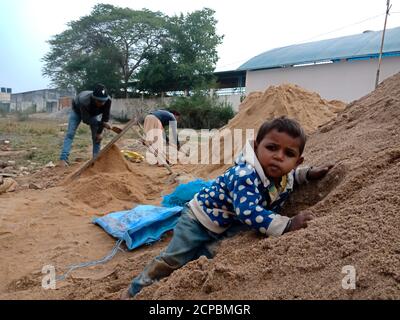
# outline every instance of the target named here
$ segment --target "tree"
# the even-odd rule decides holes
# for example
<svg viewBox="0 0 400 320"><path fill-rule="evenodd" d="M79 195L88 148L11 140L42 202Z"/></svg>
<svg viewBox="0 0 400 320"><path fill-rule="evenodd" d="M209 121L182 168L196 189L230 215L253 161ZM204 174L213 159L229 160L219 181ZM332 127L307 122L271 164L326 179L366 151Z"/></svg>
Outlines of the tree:
<svg viewBox="0 0 400 320"><path fill-rule="evenodd" d="M121 8L104 4L97 4L90 14L68 24L68 29L52 38L49 42L51 51L45 55L43 73L51 79L54 84L63 87L73 86L77 88L89 85L95 77L99 77L98 81L111 84L116 93L122 88L127 98L129 85L140 68L146 62L146 57L159 50L163 39L166 35L165 23L166 17L159 12L154 12L147 10L136 11L128 8ZM116 84L119 79L120 83Z"/></svg>
<svg viewBox="0 0 400 320"><path fill-rule="evenodd" d="M179 70L180 84L187 90L202 87L210 80L216 64L218 60L217 46L222 43L223 36L216 35L216 25L217 21L214 17L215 11L207 7L202 10L190 13L185 16L182 14L172 18L172 32L177 55L176 59L179 66Z"/></svg>
<svg viewBox="0 0 400 320"><path fill-rule="evenodd" d="M160 93L163 97L165 92L179 89L178 70L178 65L172 61L171 57L172 55L170 48L164 45L163 49L158 53L148 55L147 60L148 62L142 67L137 76L139 90L147 92L154 95Z"/></svg>
<svg viewBox="0 0 400 320"><path fill-rule="evenodd" d="M209 8L205 8L185 15L174 16L168 19L167 27L169 32L168 37L164 38L161 51L155 52L148 56L147 62L140 72L138 76L141 88L150 92L163 92L169 90L183 90L188 91L194 89L204 88L213 81L213 73L218 59L217 46L222 43L223 36L216 35L216 25L217 21L214 17L215 11Z"/></svg>
<svg viewBox="0 0 400 320"><path fill-rule="evenodd" d="M93 88L97 82L101 82L108 88L110 93L117 96L120 95L121 79L118 67L113 58L113 53L107 48L102 48L97 50L89 56L85 55L72 60L65 68L65 73L71 76L66 80L78 91L86 90L89 88Z"/></svg>

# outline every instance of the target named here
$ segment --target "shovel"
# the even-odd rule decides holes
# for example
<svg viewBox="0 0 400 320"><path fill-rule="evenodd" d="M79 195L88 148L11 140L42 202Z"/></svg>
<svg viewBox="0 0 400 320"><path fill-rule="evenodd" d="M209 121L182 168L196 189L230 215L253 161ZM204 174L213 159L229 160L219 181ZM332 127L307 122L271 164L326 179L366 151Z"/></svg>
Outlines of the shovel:
<svg viewBox="0 0 400 320"><path fill-rule="evenodd" d="M148 144L141 133L139 132L137 132L139 135L142 143L151 153L155 155L157 159L160 159L163 164L164 167L168 170L171 175L175 175L170 166L170 163L167 158L163 155L160 157L151 145ZM108 129L118 134L119 134L123 131L119 127L113 126Z"/></svg>
<svg viewBox="0 0 400 320"><path fill-rule="evenodd" d="M160 155L158 155L156 150L150 145L147 143L145 139L143 134L137 130L136 131L140 138L141 143L154 155L159 159L163 162L163 166L167 169L170 175L171 175L168 182L172 183L175 182L179 182L179 179L190 180L180 173L174 173L170 166L170 163L163 153L160 159ZM118 127L114 126L113 125L110 129L110 130L118 134L120 134L123 130ZM143 127L139 124L138 125L141 131L143 131Z"/></svg>

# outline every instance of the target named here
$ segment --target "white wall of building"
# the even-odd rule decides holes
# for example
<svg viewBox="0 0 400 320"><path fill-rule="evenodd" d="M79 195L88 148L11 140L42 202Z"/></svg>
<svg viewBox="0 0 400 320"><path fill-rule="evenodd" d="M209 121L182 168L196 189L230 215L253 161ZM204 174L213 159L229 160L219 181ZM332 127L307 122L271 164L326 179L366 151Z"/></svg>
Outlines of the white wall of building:
<svg viewBox="0 0 400 320"><path fill-rule="evenodd" d="M224 95L218 96L218 100L222 102L229 103L231 104L232 108L235 112L238 112L239 110L239 105L241 104L241 100L242 94L231 94L229 95Z"/></svg>
<svg viewBox="0 0 400 320"><path fill-rule="evenodd" d="M374 90L375 86L376 73L378 65L378 59L368 59L370 60L352 61L344 61L336 63L307 66L272 69L253 71L248 71L246 79L246 94L256 91L265 91L270 85L279 85L285 83L297 84L305 89L319 93L322 98L329 100L340 100L345 102L349 102L358 99ZM400 57L385 57L382 61L380 75L380 82L396 73L400 72Z"/></svg>

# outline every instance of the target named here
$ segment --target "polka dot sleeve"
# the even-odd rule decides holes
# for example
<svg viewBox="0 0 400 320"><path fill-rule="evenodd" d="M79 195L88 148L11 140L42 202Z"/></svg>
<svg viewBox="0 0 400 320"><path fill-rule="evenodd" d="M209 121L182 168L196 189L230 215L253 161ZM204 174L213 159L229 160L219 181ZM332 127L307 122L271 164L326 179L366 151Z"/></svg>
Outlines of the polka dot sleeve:
<svg viewBox="0 0 400 320"><path fill-rule="evenodd" d="M235 175L235 185L232 193L234 210L239 220L253 228L258 230L261 233L267 235L277 236L282 234L289 220L289 218L280 215L268 210L262 206L263 198L259 190L260 181L256 173L246 170L240 170Z"/></svg>

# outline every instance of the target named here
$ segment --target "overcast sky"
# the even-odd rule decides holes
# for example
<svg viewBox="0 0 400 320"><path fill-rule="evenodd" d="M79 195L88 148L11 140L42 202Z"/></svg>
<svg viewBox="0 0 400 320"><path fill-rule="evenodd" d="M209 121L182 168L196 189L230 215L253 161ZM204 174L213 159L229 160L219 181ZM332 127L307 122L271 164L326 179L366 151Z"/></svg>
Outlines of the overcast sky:
<svg viewBox="0 0 400 320"><path fill-rule="evenodd" d="M250 0L241 1L225 0L115 0L111 1L81 0L0 0L0 87L11 87L14 93L42 89L49 86L49 79L43 77L41 60L49 49L47 42L51 36L62 32L66 27L66 23L88 14L96 3L108 3L122 7L128 7L138 10L145 8L155 11L160 11L168 15L191 12L206 7L216 10L217 33L225 36L223 44L218 47L219 59L216 71L233 70L254 56L271 49L289 45L360 33L366 30L383 30L386 7L386 0L337 0L333 1L321 0L279 0L274 1ZM400 27L400 0L391 0L392 7L387 28Z"/></svg>

